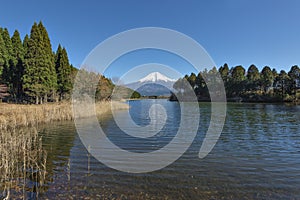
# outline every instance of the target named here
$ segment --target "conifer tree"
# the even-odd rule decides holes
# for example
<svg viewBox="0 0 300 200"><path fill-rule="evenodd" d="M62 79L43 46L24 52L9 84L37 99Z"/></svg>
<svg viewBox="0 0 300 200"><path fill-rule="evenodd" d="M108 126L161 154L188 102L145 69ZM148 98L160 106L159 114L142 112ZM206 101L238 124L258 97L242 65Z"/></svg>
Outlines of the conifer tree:
<svg viewBox="0 0 300 200"><path fill-rule="evenodd" d="M9 92L13 94L12 77L13 79L13 67L15 62L15 58L13 56L13 49L11 39L8 30L5 28L1 30L1 33L3 41L3 45L5 49L4 51L3 58L4 62L2 66L3 66L2 75L2 79L3 83L7 85L8 87Z"/></svg>
<svg viewBox="0 0 300 200"><path fill-rule="evenodd" d="M2 75L3 69L6 59L7 52L6 49L2 35L2 33L3 29L1 27L0 29L0 78L2 78Z"/></svg>
<svg viewBox="0 0 300 200"><path fill-rule="evenodd" d="M28 39L27 50L24 61L25 65L24 73L23 78L23 82L24 92L30 97L35 99L35 104L46 102L48 97L53 96L56 89L57 80L56 76L54 60L53 56L49 37L47 32L41 22L39 24L35 23L32 27L29 41Z"/></svg>
<svg viewBox="0 0 300 200"><path fill-rule="evenodd" d="M67 98L72 88L72 70L70 65L66 49L61 47L61 45L59 45L57 50L56 53L56 71L57 75L58 91L60 98L60 100Z"/></svg>
<svg viewBox="0 0 300 200"><path fill-rule="evenodd" d="M27 53L28 48L29 38L28 34L26 34L23 40L23 44L24 56L25 56L26 51Z"/></svg>
<svg viewBox="0 0 300 200"><path fill-rule="evenodd" d="M49 38L48 33L42 22L39 22L38 27L40 31L43 46L42 47L44 54L43 56L44 60L44 66L43 77L45 77L45 88L44 86L45 94L44 92L45 97L44 100L47 101L47 96L51 95L52 101L55 97L55 96L57 88L57 76L55 68L55 64L54 55L52 49L51 43Z"/></svg>
<svg viewBox="0 0 300 200"><path fill-rule="evenodd" d="M12 70L11 71L12 75L12 80L11 80L13 92L15 95L17 101L21 99L22 95L22 82L21 80L24 73L23 63L24 61L24 50L22 42L20 38L20 35L18 31L16 29L11 39L13 48L12 56L13 55L15 61L13 66L11 66Z"/></svg>
<svg viewBox="0 0 300 200"><path fill-rule="evenodd" d="M29 98L35 98L35 103L37 104L39 103L39 99L41 95L42 89L42 81L39 77L40 72L38 64L38 58L42 52L39 43L41 43L41 37L36 23L34 23L31 29L30 37L27 42L27 46L26 51L24 58L24 74L22 78L24 91Z"/></svg>
<svg viewBox="0 0 300 200"><path fill-rule="evenodd" d="M269 87L270 88L273 84L274 80L274 76L270 68L271 67L266 66L262 69L261 74L261 78L260 82L263 89L264 93L266 93Z"/></svg>
<svg viewBox="0 0 300 200"><path fill-rule="evenodd" d="M6 53L5 58L6 56L6 62L9 62L10 59L14 59L12 55L13 55L13 49L11 39L7 28L4 28L1 32L4 43L4 45L6 49Z"/></svg>

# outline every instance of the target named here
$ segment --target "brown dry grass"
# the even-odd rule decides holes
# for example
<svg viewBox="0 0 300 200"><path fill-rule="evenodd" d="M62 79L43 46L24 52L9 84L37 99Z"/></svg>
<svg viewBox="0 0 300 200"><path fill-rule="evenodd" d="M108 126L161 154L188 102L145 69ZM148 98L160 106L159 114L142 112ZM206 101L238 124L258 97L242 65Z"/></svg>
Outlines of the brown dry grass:
<svg viewBox="0 0 300 200"><path fill-rule="evenodd" d="M12 104L0 103L0 130L5 130L14 129L20 126L35 126L40 123L45 123L55 121L69 120L73 120L73 114L72 107L71 103L67 102L61 103L51 103L39 105L26 105ZM101 115L108 112L112 109L117 110L124 109L128 109L129 107L128 105L120 102L109 102L100 102L95 104L96 110L97 115ZM81 117L87 117L91 115L90 113L82 113Z"/></svg>
<svg viewBox="0 0 300 200"><path fill-rule="evenodd" d="M7 130L1 130L0 139L0 188L2 191L2 195L0 195L4 199L10 199L11 194L10 193L11 190L18 194L19 197L26 198L26 192L30 190L35 191L35 193L38 193L38 187L33 188L28 187L28 184L32 181L36 183L39 187L43 186L45 178L46 172L46 152L42 148L42 141L38 134L37 130L34 127L25 129L5 131Z"/></svg>
<svg viewBox="0 0 300 200"><path fill-rule="evenodd" d="M41 105L21 105L0 103L0 192L2 189L2 196L0 193L0 199L10 199L12 190L20 198L26 199L26 192L32 190L38 195L38 190L44 183L46 172L46 153L42 148L42 141L35 127L36 125L53 121L70 120L74 120L72 107L71 103L67 102L61 103L52 103ZM96 114L99 116L112 110L128 109L129 105L119 102L100 102L95 104ZM85 107L82 107L79 114L80 117L89 117L94 113L89 113ZM39 187L31 188L27 187L29 181L33 181L37 183Z"/></svg>

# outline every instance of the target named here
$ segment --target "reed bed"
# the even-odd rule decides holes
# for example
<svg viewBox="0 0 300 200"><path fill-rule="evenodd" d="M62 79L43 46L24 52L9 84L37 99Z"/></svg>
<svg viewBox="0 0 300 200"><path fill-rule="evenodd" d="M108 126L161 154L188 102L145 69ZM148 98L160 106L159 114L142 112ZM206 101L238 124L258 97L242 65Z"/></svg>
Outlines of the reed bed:
<svg viewBox="0 0 300 200"><path fill-rule="evenodd" d="M43 150L41 137L38 136L38 132L35 128L31 127L32 128L10 130L10 131L1 130L0 139L0 189L3 191L0 195L0 199L13 199L17 198L28 199L28 192L37 197L39 190L44 184L46 173L46 160L47 156L46 151Z"/></svg>
<svg viewBox="0 0 300 200"><path fill-rule="evenodd" d="M43 187L46 175L46 169L47 153L43 150L41 137L39 136L36 128L38 124L55 121L70 120L74 120L73 111L72 106L70 102L61 102L59 103L52 103L40 105L24 105L0 103L0 192L0 199L8 199L13 198L24 199L28 199L28 193L35 195L29 198L37 198L38 193ZM96 110L97 117L113 110L120 110L129 108L128 104L112 101L114 102L98 102L92 108ZM86 108L83 106L78 114L79 117L90 117L94 112L88 112Z"/></svg>
<svg viewBox="0 0 300 200"><path fill-rule="evenodd" d="M74 118L73 113L72 106L70 102L65 102L61 103L51 103L39 105L26 105L12 104L0 103L0 130L7 130L14 129L20 126L28 126L32 127L38 124L42 123L46 123L54 121L73 120ZM103 101L104 102L99 102L95 104L96 111L97 115L101 115L108 112L112 109L114 110L127 109L130 107L127 104L119 102L115 102ZM88 117L92 114L87 112L84 110L80 113L80 117Z"/></svg>

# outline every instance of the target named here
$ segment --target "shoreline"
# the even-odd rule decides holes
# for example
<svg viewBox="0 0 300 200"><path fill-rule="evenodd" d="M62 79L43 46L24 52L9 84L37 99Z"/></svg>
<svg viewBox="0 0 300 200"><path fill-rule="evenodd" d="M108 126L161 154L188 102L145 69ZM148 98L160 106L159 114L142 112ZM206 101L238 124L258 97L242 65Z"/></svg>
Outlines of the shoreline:
<svg viewBox="0 0 300 200"><path fill-rule="evenodd" d="M47 123L55 121L74 120L73 111L71 102L61 102L57 103L50 103L38 105L11 104L5 103L0 103L0 130L5 130L14 129L18 127L28 127L37 126L38 124ZM122 110L129 109L129 105L122 102L116 101L102 101L95 103L96 113L98 117L112 110ZM89 117L91 113L85 113L84 117Z"/></svg>

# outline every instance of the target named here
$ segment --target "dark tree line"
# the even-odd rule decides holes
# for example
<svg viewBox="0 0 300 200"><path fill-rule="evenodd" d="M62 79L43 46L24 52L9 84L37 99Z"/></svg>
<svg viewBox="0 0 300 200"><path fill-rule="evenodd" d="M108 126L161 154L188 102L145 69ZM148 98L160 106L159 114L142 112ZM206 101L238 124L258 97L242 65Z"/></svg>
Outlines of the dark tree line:
<svg viewBox="0 0 300 200"><path fill-rule="evenodd" d="M39 23L34 23L31 29L30 34L25 36L23 40L21 40L18 30L15 30L11 38L7 28L0 28L0 100L3 100L11 102L41 104L49 101L54 102L64 100L70 98L74 80L78 70L71 65L68 58L67 50L63 47L60 44L55 52L53 52L51 42L46 29L40 21ZM113 88L113 83L108 79L103 76L95 74L99 78L101 83L97 89L96 100L101 100L109 98Z"/></svg>
<svg viewBox="0 0 300 200"><path fill-rule="evenodd" d="M258 69L254 64L250 66L247 71L241 65L230 68L225 64L217 70L215 67L209 71L205 70L196 75L197 74L192 73L178 80L173 86L177 94L171 94L171 100L176 100L176 95L184 95L183 79L187 80L193 89L199 100L210 100L208 89L203 77L214 77L212 75L219 73L221 76L224 83L227 99L234 101L238 99L249 102L266 102L289 101L298 101L300 96L299 92L300 90L300 68L296 65L291 67L289 73L282 70L278 73L276 70L266 66L260 71Z"/></svg>

